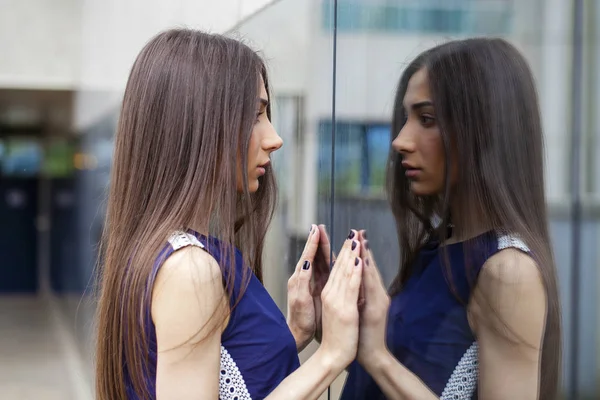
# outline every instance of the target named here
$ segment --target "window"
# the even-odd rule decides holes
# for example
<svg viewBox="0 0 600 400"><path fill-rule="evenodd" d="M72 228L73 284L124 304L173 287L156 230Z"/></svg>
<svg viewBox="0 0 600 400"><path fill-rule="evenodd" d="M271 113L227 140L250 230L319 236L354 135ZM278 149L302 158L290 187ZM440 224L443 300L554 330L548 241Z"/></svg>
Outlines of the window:
<svg viewBox="0 0 600 400"><path fill-rule="evenodd" d="M456 0L398 0L394 1L350 0L338 0L338 30L342 32L414 33L461 34L492 34L496 35L505 34L511 31L513 7L512 1L506 0L480 0L476 1ZM322 26L325 31L330 32L333 24L333 11L328 2L322 1Z"/></svg>
<svg viewBox="0 0 600 400"><path fill-rule="evenodd" d="M20 139L12 138L5 141L2 152L3 153L2 162L2 175L9 177L32 177L38 175L42 166L43 156L43 148L37 140L24 138Z"/></svg>
<svg viewBox="0 0 600 400"><path fill-rule="evenodd" d="M368 185L371 193L383 192L385 188L385 174L387 161L391 145L390 128L388 125L374 125L366 127L367 157L367 165L369 176Z"/></svg>
<svg viewBox="0 0 600 400"><path fill-rule="evenodd" d="M390 147L390 130L389 125L383 124L359 123L353 122L337 122L336 126L335 147L335 190L338 195L375 195L383 193L385 182L385 170ZM331 168L332 124L329 120L320 123L319 132L319 140L318 189L319 193L328 194L331 183Z"/></svg>
<svg viewBox="0 0 600 400"><path fill-rule="evenodd" d="M53 138L48 145L42 168L44 174L49 177L55 178L64 177L68 177L72 174L73 170L74 147L70 140L65 138Z"/></svg>

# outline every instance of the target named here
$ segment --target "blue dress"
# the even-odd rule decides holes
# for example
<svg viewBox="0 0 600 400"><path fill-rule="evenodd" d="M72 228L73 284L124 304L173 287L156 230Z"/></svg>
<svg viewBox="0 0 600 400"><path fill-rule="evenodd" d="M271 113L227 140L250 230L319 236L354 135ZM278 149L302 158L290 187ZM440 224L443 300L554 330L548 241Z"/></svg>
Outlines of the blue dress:
<svg viewBox="0 0 600 400"><path fill-rule="evenodd" d="M253 400L262 399L278 386L280 382L300 366L295 340L283 315L260 281L252 273L245 291L232 311L228 324L221 337L221 348L219 400ZM213 237L207 237L190 231L174 233L169 239L158 260L165 260L175 251L188 246L197 246L208 252L221 266L226 274L231 268L235 268L235 279L233 295L230 300L232 305L238 300L240 289L244 283L242 279L244 264L241 252L235 248L235 262L233 266L228 261L227 255L221 255L221 242ZM155 399L157 349L155 327L148 312L146 327L150 341L149 366L146 381L152 395ZM132 386L128 379L128 400L138 399L133 394ZM156 261L153 271L152 283L162 263ZM247 268L246 275L251 272Z"/></svg>
<svg viewBox="0 0 600 400"><path fill-rule="evenodd" d="M443 400L477 399L478 363L478 344L468 322L467 307L473 287L481 268L487 259L500 250L511 247L529 253L527 246L517 237L489 232L469 241L468 245L457 243L446 245L443 251L437 242L431 241L421 250L416 260L414 272L404 285L402 291L392 298L388 316L387 345L391 353L407 368L419 377L427 387ZM384 395L372 377L356 361L349 366L347 378L341 400L385 399ZM443 261L445 256L450 264L446 273ZM451 276L451 286L447 277Z"/></svg>

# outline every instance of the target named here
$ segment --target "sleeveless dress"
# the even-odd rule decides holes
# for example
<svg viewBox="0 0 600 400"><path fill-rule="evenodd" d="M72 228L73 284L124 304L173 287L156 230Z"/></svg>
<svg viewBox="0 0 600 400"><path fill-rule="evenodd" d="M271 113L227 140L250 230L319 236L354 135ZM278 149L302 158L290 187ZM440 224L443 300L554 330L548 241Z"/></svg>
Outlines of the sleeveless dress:
<svg viewBox="0 0 600 400"><path fill-rule="evenodd" d="M473 287L481 268L487 259L502 249L513 248L530 253L525 243L515 236L489 232L469 241L467 247L464 242L445 245L444 251L437 241L430 241L420 252L416 260L414 273L405 284L401 292L392 298L388 316L387 345L391 353L407 368L418 376L428 388L443 400L464 400L477 398L478 366L478 344L468 322L467 306ZM355 361L348 368L349 374L340 400L370 400L385 399L384 395L372 377ZM445 256L449 266L443 263ZM448 275L452 282L449 286Z"/></svg>
<svg viewBox="0 0 600 400"><path fill-rule="evenodd" d="M295 340L289 329L285 318L258 278L252 274L243 295L238 299L238 295L243 284L242 277L243 269L247 268L246 274L250 273L248 266L244 265L243 258L239 250L235 248L235 259L233 263L228 262L228 254L221 255L222 244L217 238L205 236L193 231L174 233L159 256L153 270L152 283L163 262L174 252L188 246L197 246L208 252L224 270L224 275L235 267L235 280L231 305L238 301L230 316L229 322L221 337L221 348L219 400L257 400L266 397L284 379L300 366ZM146 330L150 340L149 367L146 382L154 399L155 395L157 348L155 327L148 310L146 321ZM128 400L138 400L128 379Z"/></svg>

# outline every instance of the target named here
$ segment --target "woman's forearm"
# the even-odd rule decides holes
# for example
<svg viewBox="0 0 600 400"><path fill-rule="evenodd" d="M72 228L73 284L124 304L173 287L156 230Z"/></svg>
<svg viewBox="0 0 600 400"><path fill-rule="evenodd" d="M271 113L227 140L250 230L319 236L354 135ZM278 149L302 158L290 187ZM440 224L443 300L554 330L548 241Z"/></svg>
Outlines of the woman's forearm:
<svg viewBox="0 0 600 400"><path fill-rule="evenodd" d="M288 326L294 338L296 344L297 350L298 354L299 353L305 349L311 342L313 338L306 335L302 333L296 331L289 321L287 321Z"/></svg>
<svg viewBox="0 0 600 400"><path fill-rule="evenodd" d="M339 366L335 359L319 349L304 363L299 368L280 383L274 391L265 398L265 400L308 400L317 399L337 377L343 370L344 366Z"/></svg>
<svg viewBox="0 0 600 400"><path fill-rule="evenodd" d="M390 352L386 350L380 353L371 355L369 362L362 364L369 374L375 381L388 399L397 400L433 400L438 398L417 376L399 362Z"/></svg>

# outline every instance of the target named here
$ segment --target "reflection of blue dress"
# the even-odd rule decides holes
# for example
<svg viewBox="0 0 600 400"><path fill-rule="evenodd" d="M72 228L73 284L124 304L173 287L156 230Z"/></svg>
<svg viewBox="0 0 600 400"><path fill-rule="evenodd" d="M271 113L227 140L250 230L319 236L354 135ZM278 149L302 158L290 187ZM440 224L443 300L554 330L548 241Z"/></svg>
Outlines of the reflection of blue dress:
<svg viewBox="0 0 600 400"><path fill-rule="evenodd" d="M499 250L512 247L528 252L527 246L520 240L512 236L488 233L470 241L468 247L459 242L445 247L452 279L451 287L448 283L443 265L444 252L437 243L431 242L421 251L416 261L415 270L400 293L392 298L388 319L387 346L394 356L406 367L414 373L437 395L446 400L477 399L478 361L478 345L468 322L466 306L469 300L473 285L485 261ZM341 400L365 399L385 399L384 395L375 382L358 363L354 362L348 369L349 373ZM455 288L455 294L450 288Z"/></svg>
<svg viewBox="0 0 600 400"><path fill-rule="evenodd" d="M289 329L284 316L259 280L252 274L245 292L233 310L228 324L221 337L221 364L219 398L223 400L241 400L262 399L278 386L280 382L300 366L295 340ZM159 257L163 261L175 251L186 246L195 246L203 248L219 263L226 273L231 266L227 259L227 255L221 255L221 243L216 238L204 236L194 232L188 233L179 232L173 235ZM146 383L155 397L156 365L157 358L155 326L149 316L146 328L150 338L149 371ZM234 305L243 282L242 277L244 265L241 253L236 248L235 257L235 277L234 292L230 302ZM129 400L135 399L130 383L128 386ZM157 262L154 269L154 277L162 264Z"/></svg>

